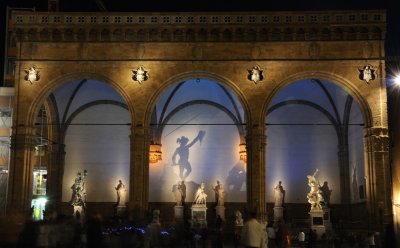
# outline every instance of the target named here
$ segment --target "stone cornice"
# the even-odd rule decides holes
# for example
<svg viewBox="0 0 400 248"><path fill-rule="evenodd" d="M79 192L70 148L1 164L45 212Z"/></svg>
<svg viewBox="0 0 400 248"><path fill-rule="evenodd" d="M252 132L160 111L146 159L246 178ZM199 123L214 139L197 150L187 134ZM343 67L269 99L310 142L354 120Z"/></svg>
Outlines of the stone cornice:
<svg viewBox="0 0 400 248"><path fill-rule="evenodd" d="M382 10L366 10L362 11L318 11L296 12L240 12L226 13L222 12L206 13L197 12L179 13L121 13L95 12L91 13L45 12L13 11L9 21L9 29L19 41L50 41L54 42L75 41L131 41L182 42L193 41L197 42L208 41L216 42L221 41L276 41L337 40L383 40L386 32L386 12Z"/></svg>

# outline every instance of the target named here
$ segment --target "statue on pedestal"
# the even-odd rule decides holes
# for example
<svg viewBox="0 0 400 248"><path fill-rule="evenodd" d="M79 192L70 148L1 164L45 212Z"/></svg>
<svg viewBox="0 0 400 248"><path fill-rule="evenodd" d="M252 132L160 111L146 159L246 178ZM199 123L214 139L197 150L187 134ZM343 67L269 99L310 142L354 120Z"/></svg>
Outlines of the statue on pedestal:
<svg viewBox="0 0 400 248"><path fill-rule="evenodd" d="M175 196L176 202L176 206L182 206L184 204L184 200L186 192L186 187L183 182L179 182L173 187L175 189L173 189ZM183 186L182 184L183 183Z"/></svg>
<svg viewBox="0 0 400 248"><path fill-rule="evenodd" d="M123 184L121 180L119 180L119 182L115 189L117 193L117 199L116 206L125 206L126 202L126 188L124 184Z"/></svg>
<svg viewBox="0 0 400 248"><path fill-rule="evenodd" d="M215 194L215 199L217 206L222 206L224 205L225 191L223 186L217 179L217 184L216 186L212 188L214 190Z"/></svg>
<svg viewBox="0 0 400 248"><path fill-rule="evenodd" d="M71 187L72 191L72 195L70 203L74 208L74 217L78 212L82 217L82 215L86 208L86 184L87 170L84 170L83 176L79 171L73 185Z"/></svg>
<svg viewBox="0 0 400 248"><path fill-rule="evenodd" d="M280 180L276 186L275 185L274 192L274 207L283 207L285 194L285 190L284 190L281 182Z"/></svg>
<svg viewBox="0 0 400 248"><path fill-rule="evenodd" d="M238 210L236 210L235 213L235 226L243 226L243 220L241 212Z"/></svg>
<svg viewBox="0 0 400 248"><path fill-rule="evenodd" d="M310 192L307 195L308 202L311 204L311 210L316 209L322 209L322 205L320 204L324 204L324 200L322 194L321 187L319 182L315 177L319 170L317 168L313 175L309 175L307 176L308 180L308 184L310 188Z"/></svg>
<svg viewBox="0 0 400 248"><path fill-rule="evenodd" d="M206 201L207 195L204 191L205 187L205 184L203 183L202 182L200 186L197 190L194 199L194 203L198 205L206 205Z"/></svg>

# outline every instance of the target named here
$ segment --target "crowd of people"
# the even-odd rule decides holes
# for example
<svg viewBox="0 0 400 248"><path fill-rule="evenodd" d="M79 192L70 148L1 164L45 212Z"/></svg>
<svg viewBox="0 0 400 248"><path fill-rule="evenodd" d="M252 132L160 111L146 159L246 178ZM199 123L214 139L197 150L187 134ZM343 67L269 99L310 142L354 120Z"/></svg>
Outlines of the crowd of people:
<svg viewBox="0 0 400 248"><path fill-rule="evenodd" d="M244 212L245 222L239 222L223 219L217 215L214 222L205 227L197 224L188 215L181 227L169 225L160 219L160 211L153 211L148 217L150 224L157 223L159 234L153 236L149 225L138 228L134 228L127 220L105 219L99 214L87 214L84 219L78 215L74 216L58 215L47 215L45 220L36 222L30 221L26 223L19 235L17 242L13 247L119 247L204 247L218 248L227 247L247 248L251 247L268 248L281 248L296 247L300 248L317 247L394 247L389 232L380 232L364 230L352 231L335 229L317 238L315 230L302 226L298 226L280 221L272 221L264 222L260 220L255 212ZM231 226L240 227L239 232L233 232ZM165 231L168 225L169 230Z"/></svg>

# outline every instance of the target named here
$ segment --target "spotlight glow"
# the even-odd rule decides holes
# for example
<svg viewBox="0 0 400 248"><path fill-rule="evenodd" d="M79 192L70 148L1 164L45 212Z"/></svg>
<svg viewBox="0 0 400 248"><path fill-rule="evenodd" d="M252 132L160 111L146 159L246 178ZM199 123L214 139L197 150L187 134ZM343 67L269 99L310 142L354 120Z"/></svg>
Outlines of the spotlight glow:
<svg viewBox="0 0 400 248"><path fill-rule="evenodd" d="M397 75L396 77L395 75L394 82L396 85L400 85L400 75Z"/></svg>

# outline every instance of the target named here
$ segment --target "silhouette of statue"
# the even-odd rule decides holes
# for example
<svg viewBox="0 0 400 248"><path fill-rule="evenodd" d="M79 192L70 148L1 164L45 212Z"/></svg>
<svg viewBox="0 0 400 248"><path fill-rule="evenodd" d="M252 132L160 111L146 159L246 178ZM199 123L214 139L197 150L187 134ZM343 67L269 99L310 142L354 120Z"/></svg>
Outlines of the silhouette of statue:
<svg viewBox="0 0 400 248"><path fill-rule="evenodd" d="M320 190L322 191L322 195L326 206L329 205L330 201L331 194L332 190L329 188L328 183L326 180L321 188L320 186Z"/></svg>
<svg viewBox="0 0 400 248"><path fill-rule="evenodd" d="M181 180L185 180L188 177L192 170L191 165L189 161L189 148L194 145L197 141L201 142L205 134L205 131L199 131L199 132L196 138L194 139L188 144L189 140L187 137L183 136L182 137L177 139L177 143L181 144L179 145L181 146L177 147L172 157L172 165L179 165L179 171L180 169L179 175L181 179ZM179 155L179 159L177 163L176 161L176 156Z"/></svg>
<svg viewBox="0 0 400 248"><path fill-rule="evenodd" d="M228 188L229 191L240 191L242 186L246 181L246 172L245 167L246 169L246 164L242 161L237 162L234 167L229 171L228 176L226 180L226 184Z"/></svg>

